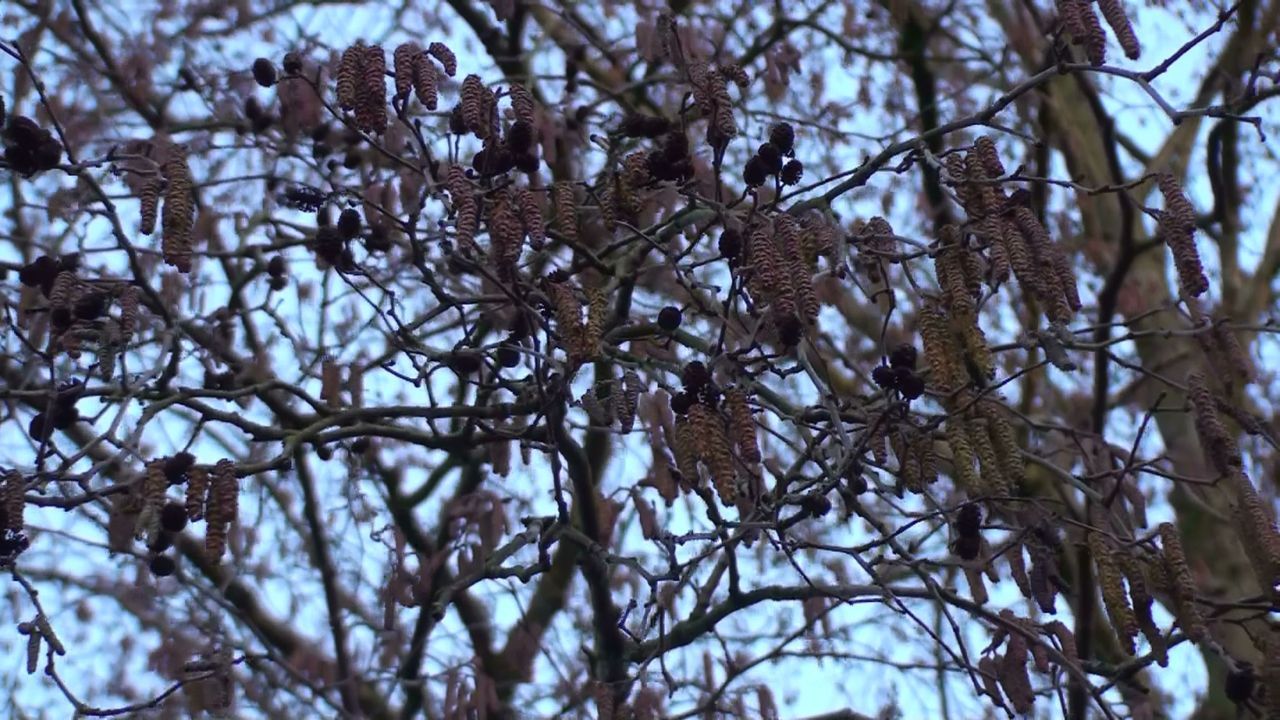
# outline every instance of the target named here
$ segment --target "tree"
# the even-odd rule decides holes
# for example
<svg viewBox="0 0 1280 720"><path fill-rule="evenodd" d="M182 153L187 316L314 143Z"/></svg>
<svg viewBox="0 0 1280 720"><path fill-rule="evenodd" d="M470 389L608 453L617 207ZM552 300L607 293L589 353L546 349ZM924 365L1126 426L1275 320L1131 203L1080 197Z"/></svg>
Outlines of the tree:
<svg viewBox="0 0 1280 720"><path fill-rule="evenodd" d="M1280 636L1270 620L1280 576L1271 373L1280 208L1270 183L1280 3L1254 0L1175 11L1116 0L796 2L744 8L732 3L438 2L425 9L331 2L156 3L154 18L84 3L18 0L6 7L3 157L0 548L12 610L4 647L28 671L3 683L12 717L70 707L77 717L656 717L905 716L1280 717Z"/></svg>

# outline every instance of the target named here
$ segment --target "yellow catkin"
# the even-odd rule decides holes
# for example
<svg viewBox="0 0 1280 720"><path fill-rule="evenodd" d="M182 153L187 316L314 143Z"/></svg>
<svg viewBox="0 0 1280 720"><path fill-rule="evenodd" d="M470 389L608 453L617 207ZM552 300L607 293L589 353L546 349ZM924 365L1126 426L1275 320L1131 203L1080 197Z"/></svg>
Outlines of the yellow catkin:
<svg viewBox="0 0 1280 720"><path fill-rule="evenodd" d="M741 387L732 387L724 391L725 408L729 418L731 435L740 457L745 464L753 465L761 462L761 455L757 439L755 423L749 406L747 393Z"/></svg>
<svg viewBox="0 0 1280 720"><path fill-rule="evenodd" d="M973 450L980 463L982 487L986 495L1003 497L1010 495L1010 487L1002 472L1002 468L990 436L988 425L985 419L971 418L964 423Z"/></svg>
<svg viewBox="0 0 1280 720"><path fill-rule="evenodd" d="M1219 417L1213 392L1209 388L1204 375L1198 371L1192 371L1187 378L1187 397L1191 402L1194 421L1203 454L1218 472L1225 476L1229 476L1239 471L1244 463L1237 443Z"/></svg>
<svg viewBox="0 0 1280 720"><path fill-rule="evenodd" d="M964 422L958 418L952 417L945 422L945 432L948 444L951 450L953 467L954 479L958 487L971 497L981 497L983 489L980 477L974 467L975 459L975 454L964 428Z"/></svg>
<svg viewBox="0 0 1280 720"><path fill-rule="evenodd" d="M686 416L677 416L674 425L674 435L671 449L676 462L676 467L682 476L686 485L690 487L701 487L702 483L697 466L697 448L693 430L691 424Z"/></svg>
<svg viewBox="0 0 1280 720"><path fill-rule="evenodd" d="M930 371L930 380L940 392L947 394L959 388L964 384L962 379L965 375L962 354L951 332L947 317L935 299L927 298L917 314L917 326L923 342L925 359Z"/></svg>
<svg viewBox="0 0 1280 720"><path fill-rule="evenodd" d="M1173 596L1175 616L1184 633L1194 642L1200 642L1205 638L1207 633L1203 617L1195 601L1197 590L1185 554L1178 531L1172 524L1165 522L1158 527L1163 553L1162 558L1170 592Z"/></svg>
<svg viewBox="0 0 1280 720"><path fill-rule="evenodd" d="M1115 550L1099 532L1089 532L1088 537L1088 544L1097 569L1098 583L1112 627L1124 650L1131 656L1135 653L1134 640L1139 630L1137 621L1126 594L1121 570L1117 562Z"/></svg>
<svg viewBox="0 0 1280 720"><path fill-rule="evenodd" d="M517 120L532 124L535 118L534 114L535 108L534 99L529 90L519 83L512 83L509 89L509 96L513 113Z"/></svg>
<svg viewBox="0 0 1280 720"><path fill-rule="evenodd" d="M696 403L689 409L689 419L698 456L708 469L714 485L721 500L726 506L733 505L737 498L737 488L730 445L723 421L717 412L700 403Z"/></svg>
<svg viewBox="0 0 1280 720"><path fill-rule="evenodd" d="M1117 553L1116 557L1129 589L1129 596L1139 629L1151 645L1152 653L1158 664L1164 667L1167 663L1165 642L1152 614L1154 599L1150 591L1143 561L1131 553Z"/></svg>

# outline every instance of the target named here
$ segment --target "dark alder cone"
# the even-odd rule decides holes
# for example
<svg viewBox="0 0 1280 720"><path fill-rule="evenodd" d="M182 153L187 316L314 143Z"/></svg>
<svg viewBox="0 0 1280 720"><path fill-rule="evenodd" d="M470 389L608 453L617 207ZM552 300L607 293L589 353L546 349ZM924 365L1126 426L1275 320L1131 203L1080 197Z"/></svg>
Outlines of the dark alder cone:
<svg viewBox="0 0 1280 720"><path fill-rule="evenodd" d="M783 157L777 146L767 142L760 145L757 151L756 155L764 164L769 174L778 174L781 170L783 166Z"/></svg>
<svg viewBox="0 0 1280 720"><path fill-rule="evenodd" d="M60 269L58 261L48 256L41 256L32 262L22 267L19 272L19 279L24 285L31 287L51 285Z"/></svg>
<svg viewBox="0 0 1280 720"><path fill-rule="evenodd" d="M917 363L917 349L912 345L904 343L894 348L890 353L889 362L892 367L914 369Z"/></svg>
<svg viewBox="0 0 1280 720"><path fill-rule="evenodd" d="M825 494L812 493L805 496L802 501L802 507L811 515L815 517L821 517L827 514L831 510L832 504Z"/></svg>
<svg viewBox="0 0 1280 720"><path fill-rule="evenodd" d="M176 563L173 558L167 555L156 555L151 560L149 564L149 568L152 574L158 577L166 577L172 575L176 570Z"/></svg>
<svg viewBox="0 0 1280 720"><path fill-rule="evenodd" d="M515 158L515 168L528 175L536 174L540 168L540 158L531 152L517 155Z"/></svg>
<svg viewBox="0 0 1280 720"><path fill-rule="evenodd" d="M761 185L766 181L768 174L768 168L763 160L757 155L750 158L746 164L743 174L743 178L746 185L750 187L757 187Z"/></svg>
<svg viewBox="0 0 1280 720"><path fill-rule="evenodd" d="M164 468L164 472L170 484L178 484L185 482L187 474L195 464L195 456L188 452L182 451L168 458L165 463Z"/></svg>
<svg viewBox="0 0 1280 720"><path fill-rule="evenodd" d="M285 259L282 255L275 255L268 262L267 269L267 273L274 278L283 277L287 272L287 267Z"/></svg>
<svg viewBox="0 0 1280 720"><path fill-rule="evenodd" d="M253 62L252 69L252 73L255 80L261 87L272 87L277 81L277 72L273 63L268 59L264 57L259 57Z"/></svg>
<svg viewBox="0 0 1280 720"><path fill-rule="evenodd" d="M1256 677L1252 666L1249 662L1240 661L1237 666L1231 669L1225 678L1224 691L1229 700L1237 704L1244 703L1252 697L1256 682Z"/></svg>
<svg viewBox="0 0 1280 720"><path fill-rule="evenodd" d="M365 248L371 252L385 252L390 250L392 246L390 235L386 225L382 223L375 223L370 226L370 231L365 240Z"/></svg>
<svg viewBox="0 0 1280 720"><path fill-rule="evenodd" d="M668 132L671 127L670 121L665 118L641 114L631 114L624 118L619 128L619 133L626 137L645 138L657 138Z"/></svg>
<svg viewBox="0 0 1280 720"><path fill-rule="evenodd" d="M457 373L464 375L476 372L481 368L483 364L479 355L474 352L457 352L451 355L446 362L449 367Z"/></svg>
<svg viewBox="0 0 1280 720"><path fill-rule="evenodd" d="M317 230L315 245L315 250L318 256L324 260L330 265L337 266L342 262L342 253L345 248L345 243L337 230L331 227L322 227Z"/></svg>
<svg viewBox="0 0 1280 720"><path fill-rule="evenodd" d="M359 212L352 208L347 208L340 213L337 224L338 229L342 236L348 240L352 239L358 235L361 229L362 222Z"/></svg>
<svg viewBox="0 0 1280 720"><path fill-rule="evenodd" d="M682 324L682 314L679 308L672 306L666 306L660 310L657 321L660 328L668 332L676 330Z"/></svg>
<svg viewBox="0 0 1280 720"><path fill-rule="evenodd" d="M710 374L705 364L699 361L692 361L685 365L682 371L682 381L686 392L695 393L706 385L710 380Z"/></svg>
<svg viewBox="0 0 1280 720"><path fill-rule="evenodd" d="M723 230L718 242L718 249L722 257L729 261L731 266L736 265L742 248L742 237L740 232L731 228Z"/></svg>
<svg viewBox="0 0 1280 720"><path fill-rule="evenodd" d="M954 549L957 556L964 560L973 560L977 558L980 552L981 546L981 540L980 536L961 536L956 541L954 545Z"/></svg>
<svg viewBox="0 0 1280 720"><path fill-rule="evenodd" d="M367 452L371 444L369 437L359 437L352 442L350 450L352 454L358 455L362 455Z"/></svg>
<svg viewBox="0 0 1280 720"><path fill-rule="evenodd" d="M519 350L516 346L509 344L503 344L498 347L495 354L495 358L502 367L509 368L515 367L519 364L521 355Z"/></svg>
<svg viewBox="0 0 1280 720"><path fill-rule="evenodd" d="M670 401L671 408L673 412L679 415L683 415L687 413L694 401L693 395L684 391L673 396Z"/></svg>
<svg viewBox="0 0 1280 720"><path fill-rule="evenodd" d="M799 344L803 336L804 329L799 318L793 315L789 315L781 319L779 326L779 339L782 344L787 347L793 347Z"/></svg>
<svg viewBox="0 0 1280 720"><path fill-rule="evenodd" d="M780 175L781 182L785 185L794 185L799 183L803 176L803 164L798 160L792 159L785 164Z"/></svg>
<svg viewBox="0 0 1280 720"><path fill-rule="evenodd" d="M76 318L87 320L93 320L102 316L106 309L107 302L107 298L106 294L94 291L86 293L77 299L74 306L74 314Z"/></svg>
<svg viewBox="0 0 1280 720"><path fill-rule="evenodd" d="M161 508L160 517L160 524L162 529L170 533L177 533L182 531L186 526L188 521L186 511L184 504L176 501L169 501Z"/></svg>
<svg viewBox="0 0 1280 720"><path fill-rule="evenodd" d="M980 507L976 504L970 503L961 507L956 516L956 529L958 534L963 537L973 537L979 534L981 527L982 515Z"/></svg>
<svg viewBox="0 0 1280 720"><path fill-rule="evenodd" d="M269 288L274 291L279 291L285 289L288 285L288 279L284 276L275 276L270 279L269 284Z"/></svg>
<svg viewBox="0 0 1280 720"><path fill-rule="evenodd" d="M174 539L174 533L164 531L153 534L149 539L147 549L153 553L161 553L172 547Z"/></svg>
<svg viewBox="0 0 1280 720"><path fill-rule="evenodd" d="M795 136L794 129L789 123L781 122L771 126L770 133L769 143L776 147L780 153L787 156L791 156L794 151L794 144Z"/></svg>
<svg viewBox="0 0 1280 720"><path fill-rule="evenodd" d="M454 107L449 116L449 133L457 135L463 135L468 132L466 123L462 113L461 104Z"/></svg>
<svg viewBox="0 0 1280 720"><path fill-rule="evenodd" d="M49 416L52 427L59 430L65 430L80 419L80 415L78 410L74 404L66 405L56 404Z"/></svg>
<svg viewBox="0 0 1280 720"><path fill-rule="evenodd" d="M913 372L902 368L896 368L895 373L897 376L897 388L903 397L908 400L913 400L920 397L924 393L925 387L925 381Z"/></svg>
<svg viewBox="0 0 1280 720"><path fill-rule="evenodd" d="M532 124L525 120L516 120L508 130L506 136L506 145L513 153L520 154L524 154L533 146L534 132Z"/></svg>
<svg viewBox="0 0 1280 720"><path fill-rule="evenodd" d="M498 145L485 148L476 153L473 158L472 167L482 176L492 176L506 173L515 167L515 156L504 146Z"/></svg>
<svg viewBox="0 0 1280 720"><path fill-rule="evenodd" d="M872 379L878 387L886 389L897 387L897 378L892 367L881 365L874 368L872 372Z"/></svg>
<svg viewBox="0 0 1280 720"><path fill-rule="evenodd" d="M296 75L302 72L302 57L296 52L287 52L284 57L282 63L284 71L287 75Z"/></svg>
<svg viewBox="0 0 1280 720"><path fill-rule="evenodd" d="M46 422L47 419L45 413L38 413L29 421L28 432L32 440L39 442L47 439L53 428L51 423Z"/></svg>

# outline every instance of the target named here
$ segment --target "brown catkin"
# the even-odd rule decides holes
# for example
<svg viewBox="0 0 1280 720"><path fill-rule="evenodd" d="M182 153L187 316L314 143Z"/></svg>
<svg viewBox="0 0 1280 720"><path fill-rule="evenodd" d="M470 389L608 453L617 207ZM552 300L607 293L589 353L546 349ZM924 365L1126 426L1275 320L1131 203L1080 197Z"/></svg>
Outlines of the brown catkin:
<svg viewBox="0 0 1280 720"><path fill-rule="evenodd" d="M34 674L38 668L39 657L42 635L37 629L31 628L28 635L26 654L26 670L27 674Z"/></svg>
<svg viewBox="0 0 1280 720"><path fill-rule="evenodd" d="M490 259L495 268L497 276L502 282L510 282L514 279L519 258L523 249L524 227L508 193L501 193L487 215L491 248Z"/></svg>
<svg viewBox="0 0 1280 720"><path fill-rule="evenodd" d="M440 62L448 76L452 77L456 75L457 71L457 60L452 50L442 43L438 42L432 42L429 46L427 52L433 57Z"/></svg>
<svg viewBox="0 0 1280 720"><path fill-rule="evenodd" d="M978 662L978 669L983 691L998 706L1003 705L1003 697L998 684L999 669L996 660L989 656L983 656Z"/></svg>
<svg viewBox="0 0 1280 720"><path fill-rule="evenodd" d="M1026 667L1028 652L1027 640L1018 632L1012 630L998 669L1000 683L1014 710L1021 714L1030 713L1033 707L1035 696L1031 686L1029 675Z"/></svg>
<svg viewBox="0 0 1280 720"><path fill-rule="evenodd" d="M206 530L205 545L206 553L213 562L219 561L225 553L228 526L236 520L238 513L238 486L234 462L228 459L218 460L211 474L211 480L206 512Z"/></svg>
<svg viewBox="0 0 1280 720"><path fill-rule="evenodd" d="M162 169L168 182L165 189L162 216L162 251L164 263L175 267L181 274L190 272L192 265L193 241L192 233L194 221L193 184L185 155L176 147Z"/></svg>
<svg viewBox="0 0 1280 720"><path fill-rule="evenodd" d="M557 232L568 242L572 243L577 241L578 234L577 207L573 182L561 181L554 184L553 189L553 195L556 213L555 224Z"/></svg>
<svg viewBox="0 0 1280 720"><path fill-rule="evenodd" d="M50 290L48 299L51 310L70 310L76 299L78 283L76 275L70 271L63 270L57 274Z"/></svg>
<svg viewBox="0 0 1280 720"><path fill-rule="evenodd" d="M5 473L3 487L0 491L0 506L4 510L5 525L0 530L7 530L15 533L22 532L24 528L25 489L25 481L22 473L16 470L10 470Z"/></svg>
<svg viewBox="0 0 1280 720"><path fill-rule="evenodd" d="M1228 430L1218 414L1214 393L1209 389L1204 375L1198 371L1193 371L1187 375L1187 397L1191 401L1193 418L1203 453L1212 466L1225 477L1238 472L1243 465L1243 458L1234 437Z"/></svg>
<svg viewBox="0 0 1280 720"><path fill-rule="evenodd" d="M140 302L140 292L136 285L127 285L120 293L118 301L120 308L120 322L121 342L125 344L130 342L137 327Z"/></svg>
<svg viewBox="0 0 1280 720"><path fill-rule="evenodd" d="M1236 471L1230 478L1235 497L1233 503L1234 526L1261 588L1267 592L1272 592L1280 582L1280 536L1272 519L1251 480L1241 471Z"/></svg>
<svg viewBox="0 0 1280 720"><path fill-rule="evenodd" d="M205 515L205 508L208 495L209 483L209 473L204 467L194 466L187 473L187 485L185 499L185 508L188 519L193 522L203 519Z"/></svg>
<svg viewBox="0 0 1280 720"><path fill-rule="evenodd" d="M145 235L150 235L154 233L158 217L159 203L164 184L163 179L159 174L144 183L139 190L138 197L140 204L140 232Z"/></svg>
<svg viewBox="0 0 1280 720"><path fill-rule="evenodd" d="M356 90L360 77L361 66L363 62L365 46L362 40L347 48L342 54L336 78L338 105L345 110L351 110L355 108L357 96Z"/></svg>
<svg viewBox="0 0 1280 720"><path fill-rule="evenodd" d="M1120 45L1129 59L1134 60L1139 59L1141 52L1140 44L1133 29L1121 0L1098 0L1098 5L1107 23L1112 29Z"/></svg>
<svg viewBox="0 0 1280 720"><path fill-rule="evenodd" d="M689 410L689 419L699 457L707 467L722 503L727 506L733 505L737 498L737 489L730 445L723 421L717 412L700 403L695 403Z"/></svg>
<svg viewBox="0 0 1280 720"><path fill-rule="evenodd" d="M819 311L819 306L813 287L812 275L804 258L805 248L799 223L791 215L783 214L775 219L776 239L784 259L786 277L792 298L799 311L801 318L810 325L816 321Z"/></svg>
<svg viewBox="0 0 1280 720"><path fill-rule="evenodd" d="M761 462L761 455L758 444L755 425L749 405L747 393L741 387L732 387L725 390L724 395L725 408L729 418L731 436L737 448L739 456L745 464L752 465Z"/></svg>
<svg viewBox="0 0 1280 720"><path fill-rule="evenodd" d="M1044 625L1045 630L1057 639L1060 646L1062 654L1069 660L1073 662L1077 662L1079 658L1076 640L1073 633L1065 624L1058 620L1054 620Z"/></svg>
<svg viewBox="0 0 1280 720"><path fill-rule="evenodd" d="M393 53L393 68L396 100L406 101L413 88L416 61L423 54L420 46L413 42L405 42L396 47Z"/></svg>
<svg viewBox="0 0 1280 720"><path fill-rule="evenodd" d="M1139 629L1148 640L1157 663L1164 667L1167 663L1166 646L1164 638L1152 614L1154 599L1150 592L1143 561L1131 553L1116 553L1117 561L1123 573L1129 589L1129 596Z"/></svg>
<svg viewBox="0 0 1280 720"><path fill-rule="evenodd" d="M538 198L534 193L527 189L522 188L516 192L515 205L518 210L523 229L529 240L530 246L534 251L541 250L545 243L546 225Z"/></svg>
<svg viewBox="0 0 1280 720"><path fill-rule="evenodd" d="M149 461L145 466L142 498L143 496L144 507L158 512L164 501L169 482L165 472L166 459L161 458Z"/></svg>
<svg viewBox="0 0 1280 720"><path fill-rule="evenodd" d="M999 154L994 142L989 136L983 135L975 139L972 152L980 164L983 173L989 180L1006 176L1006 170L999 158Z"/></svg>
<svg viewBox="0 0 1280 720"><path fill-rule="evenodd" d="M1206 636L1207 632L1202 615L1195 601L1196 588L1177 529L1170 523L1165 522L1158 527L1163 552L1162 559L1169 586L1168 590L1174 597L1174 614L1185 635L1194 642L1201 642Z"/></svg>
<svg viewBox="0 0 1280 720"><path fill-rule="evenodd" d="M1010 569L1010 575L1024 597L1030 599L1033 595L1030 582L1026 567L1021 543L1014 543L1003 555Z"/></svg>
<svg viewBox="0 0 1280 720"><path fill-rule="evenodd" d="M996 452L992 443L987 422L980 418L969 418L964 423L971 448L979 462L981 487L984 495L1002 497L1009 495L1009 487L1003 476Z"/></svg>
<svg viewBox="0 0 1280 720"><path fill-rule="evenodd" d="M380 46L365 46L363 50L356 84L355 117L357 127L362 131L371 134L376 134L384 132L388 123L387 102L385 78L387 70L385 52Z"/></svg>
<svg viewBox="0 0 1280 720"><path fill-rule="evenodd" d="M512 83L509 91L509 95L513 113L517 120L533 124L535 106L533 97L529 90L519 83Z"/></svg>
<svg viewBox="0 0 1280 720"><path fill-rule="evenodd" d="M429 56L424 53L419 53L414 57L412 69L412 85L420 103L429 111L435 111L438 107L438 94L439 80L436 68Z"/></svg>
<svg viewBox="0 0 1280 720"><path fill-rule="evenodd" d="M559 282L547 282L544 289L547 295L563 350L572 358L580 355L583 344L582 335L581 303L567 284Z"/></svg>
<svg viewBox="0 0 1280 720"><path fill-rule="evenodd" d="M475 236L479 223L479 206L473 186L466 177L464 169L458 165L452 165L449 169L446 184L456 216L456 235L455 240L459 249L473 249Z"/></svg>
<svg viewBox="0 0 1280 720"><path fill-rule="evenodd" d="M1092 0L1078 0L1079 4L1083 6L1080 14L1085 26L1085 35L1083 39L1087 58L1094 67L1105 65L1106 59L1106 35L1094 10Z"/></svg>
<svg viewBox="0 0 1280 720"><path fill-rule="evenodd" d="M478 75L470 74L464 79L460 89L460 102L463 121L467 129L482 140L489 136L490 122L487 112L491 102L489 98L493 91L486 87Z"/></svg>
<svg viewBox="0 0 1280 720"><path fill-rule="evenodd" d="M1000 408L997 402L985 397L977 404L977 408L982 417L986 420L991 437L991 441L998 456L1001 471L1011 490L1015 490L1024 479L1025 469L1020 448L1014 428Z"/></svg>
<svg viewBox="0 0 1280 720"><path fill-rule="evenodd" d="M1089 532L1088 544L1097 569L1098 582L1106 609L1112 626L1124 650L1131 656L1135 654L1134 639L1139 631L1137 621L1125 591L1122 572L1116 558L1116 551L1099 532Z"/></svg>
<svg viewBox="0 0 1280 720"><path fill-rule="evenodd" d="M581 353L584 359L594 359L599 356L600 346L603 336L609 308L607 295L600 289L592 287L585 290L588 302L587 307L587 318L583 328Z"/></svg>
<svg viewBox="0 0 1280 720"><path fill-rule="evenodd" d="M615 413L619 421L620 429L625 433L629 433L633 429L640 395L644 390L644 385L635 370L629 369L624 372L620 391L615 391L614 396L617 400L617 407Z"/></svg>
<svg viewBox="0 0 1280 720"><path fill-rule="evenodd" d="M1168 172L1161 172L1156 175L1157 185L1164 199L1165 206L1159 217L1157 236L1167 244L1173 257L1181 291L1188 296L1196 298L1208 290L1208 282L1194 240L1196 218L1194 209L1184 193L1181 184L1176 176Z"/></svg>
<svg viewBox="0 0 1280 720"><path fill-rule="evenodd" d="M342 384L341 373L341 367L333 357L325 355L321 363L321 380L320 399L326 401L329 407L336 408L341 406L341 388Z"/></svg>

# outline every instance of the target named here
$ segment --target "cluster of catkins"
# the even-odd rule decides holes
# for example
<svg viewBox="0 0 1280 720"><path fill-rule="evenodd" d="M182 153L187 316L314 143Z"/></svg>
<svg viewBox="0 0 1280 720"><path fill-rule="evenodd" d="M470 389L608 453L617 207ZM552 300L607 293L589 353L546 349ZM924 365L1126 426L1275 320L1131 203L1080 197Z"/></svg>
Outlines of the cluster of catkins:
<svg viewBox="0 0 1280 720"><path fill-rule="evenodd" d="M512 83L507 92L514 120L503 131L497 108L499 97L475 75L469 75L461 85L460 101L450 116L450 131L456 135L472 134L483 142L482 148L473 156L472 167L482 178L504 174L516 169L531 175L537 172L540 166L538 150L534 99L531 92L518 83Z"/></svg>
<svg viewBox="0 0 1280 720"><path fill-rule="evenodd" d="M123 501L122 512L137 513L137 531L146 536L150 571L157 576L171 575L176 569L176 561L166 553L173 545L175 536L189 523L203 519L206 523L205 554L211 562L218 563L225 553L228 529L238 516L238 483L234 461L222 459L212 467L197 465L193 454L183 451L169 457L156 459L146 463L140 491L131 492ZM185 498L182 502L168 498L168 488L186 484Z"/></svg>
<svg viewBox="0 0 1280 720"><path fill-rule="evenodd" d="M4 162L17 174L30 177L40 172L54 169L59 166L63 153L63 146L52 134L49 130L42 128L33 120L25 116L9 116L3 130ZM3 103L0 103L0 119L4 116Z"/></svg>
<svg viewBox="0 0 1280 720"><path fill-rule="evenodd" d="M627 369L620 380L616 378L609 378L592 386L582 397L579 402L588 415L593 424L603 427L610 427L616 422L621 432L628 433L633 429L640 395L644 390L644 386L637 373L631 369Z"/></svg>
<svg viewBox="0 0 1280 720"><path fill-rule="evenodd" d="M687 70L694 101L703 117L708 120L707 138L708 144L717 149L721 149L739 133L733 113L732 102L728 92L728 86L731 82L744 91L751 82L745 71L737 65L714 66L702 61L688 63Z"/></svg>
<svg viewBox="0 0 1280 720"><path fill-rule="evenodd" d="M671 398L671 409L676 415L672 450L685 485L691 487L703 487L697 464L704 466L722 502L726 505L735 505L741 488L754 488L758 486L761 457L747 391L735 385L722 391L715 385L706 366L695 360L687 364L682 372L683 390Z"/></svg>
<svg viewBox="0 0 1280 720"><path fill-rule="evenodd" d="M555 319L556 330L561 346L565 351L571 366L577 367L598 357L608 310L608 301L604 293L598 288L588 288L583 291L586 297L586 320L582 318L583 303L571 284L567 275L561 271L554 271L542 280L542 289L546 299L543 313Z"/></svg>
<svg viewBox="0 0 1280 720"><path fill-rule="evenodd" d="M635 158L643 158L643 164L649 178L656 181L667 181L682 182L691 178L694 173L689 142L685 131L666 118L641 114L632 114L625 117L619 127L618 132L622 137L656 139L660 141L657 147ZM629 158L628 167L641 165L638 160Z"/></svg>
<svg viewBox="0 0 1280 720"><path fill-rule="evenodd" d="M1093 6L1093 0L1055 0L1062 25L1075 44L1083 45L1090 64L1101 67L1106 61L1106 37ZM1129 60L1140 57L1140 45L1125 11L1122 0L1097 0L1098 5Z"/></svg>
<svg viewBox="0 0 1280 720"><path fill-rule="evenodd" d="M993 286L1008 280L1012 272L1027 295L1034 297L1050 320L1057 323L1067 323L1081 306L1074 273L1064 250L1053 241L1029 204L1030 195L1021 189L1008 196L1001 187L989 181L1005 175L1006 171L990 138L983 136L975 141L972 149L964 155L953 153L944 161L947 173L959 199L970 219L972 228L988 247L988 265L985 279ZM961 262L973 263L963 258L973 251L965 246L961 237ZM966 274L966 282L973 282Z"/></svg>
<svg viewBox="0 0 1280 720"><path fill-rule="evenodd" d="M379 46L370 46L360 40L342 52L336 77L337 95L338 104L341 109L353 111L355 126L364 133L377 134L385 131L388 123L387 99L385 76L387 69L385 51Z"/></svg>
<svg viewBox="0 0 1280 720"><path fill-rule="evenodd" d="M194 186L184 147L180 145L168 145L162 150L149 143L144 145L146 155L155 162L156 169L135 188L140 207L140 233L151 236L160 220L162 234L162 254L165 263L176 268L180 273L188 273L192 270L194 214Z"/></svg>
<svg viewBox="0 0 1280 720"><path fill-rule="evenodd" d="M1028 668L1030 662L1042 675L1052 672L1051 656L1049 652L1049 641L1056 641L1061 658L1075 665L1080 660L1074 635L1066 625L1057 620L1041 625L1006 609L999 612L999 624L995 636L978 663L982 692L993 700L997 706L1003 706L1006 698L1014 711L1021 716L1029 716L1033 710L1036 697L1031 684ZM995 650L1002 645L1003 652L995 655Z"/></svg>
<svg viewBox="0 0 1280 720"><path fill-rule="evenodd" d="M754 155L748 160L744 168L743 177L745 184L752 188L762 186L769 176L776 176L782 185L796 185L803 176L803 165L795 156L795 135L793 127L789 123L781 122L771 126L769 140L761 144Z"/></svg>
<svg viewBox="0 0 1280 720"><path fill-rule="evenodd" d="M81 340L87 337L122 344L129 343L137 324L139 304L138 290L136 286L116 282L108 283L86 281L78 277L81 257L77 254L68 254L56 258L44 254L20 269L19 280L26 287L38 291L46 299L50 325L53 331L50 341L52 347L65 351L74 358L79 356ZM103 321L112 300L119 307L119 317L109 332Z"/></svg>
<svg viewBox="0 0 1280 720"><path fill-rule="evenodd" d="M807 329L816 323L820 307L814 290L813 279L819 257L831 254L834 236L823 219L811 214L800 220L787 213L779 213L771 218L758 216L743 234L729 227L722 233L719 243L720 252L735 270L745 276L745 287L755 307L768 309L768 316L781 344L789 348L797 345Z"/></svg>

